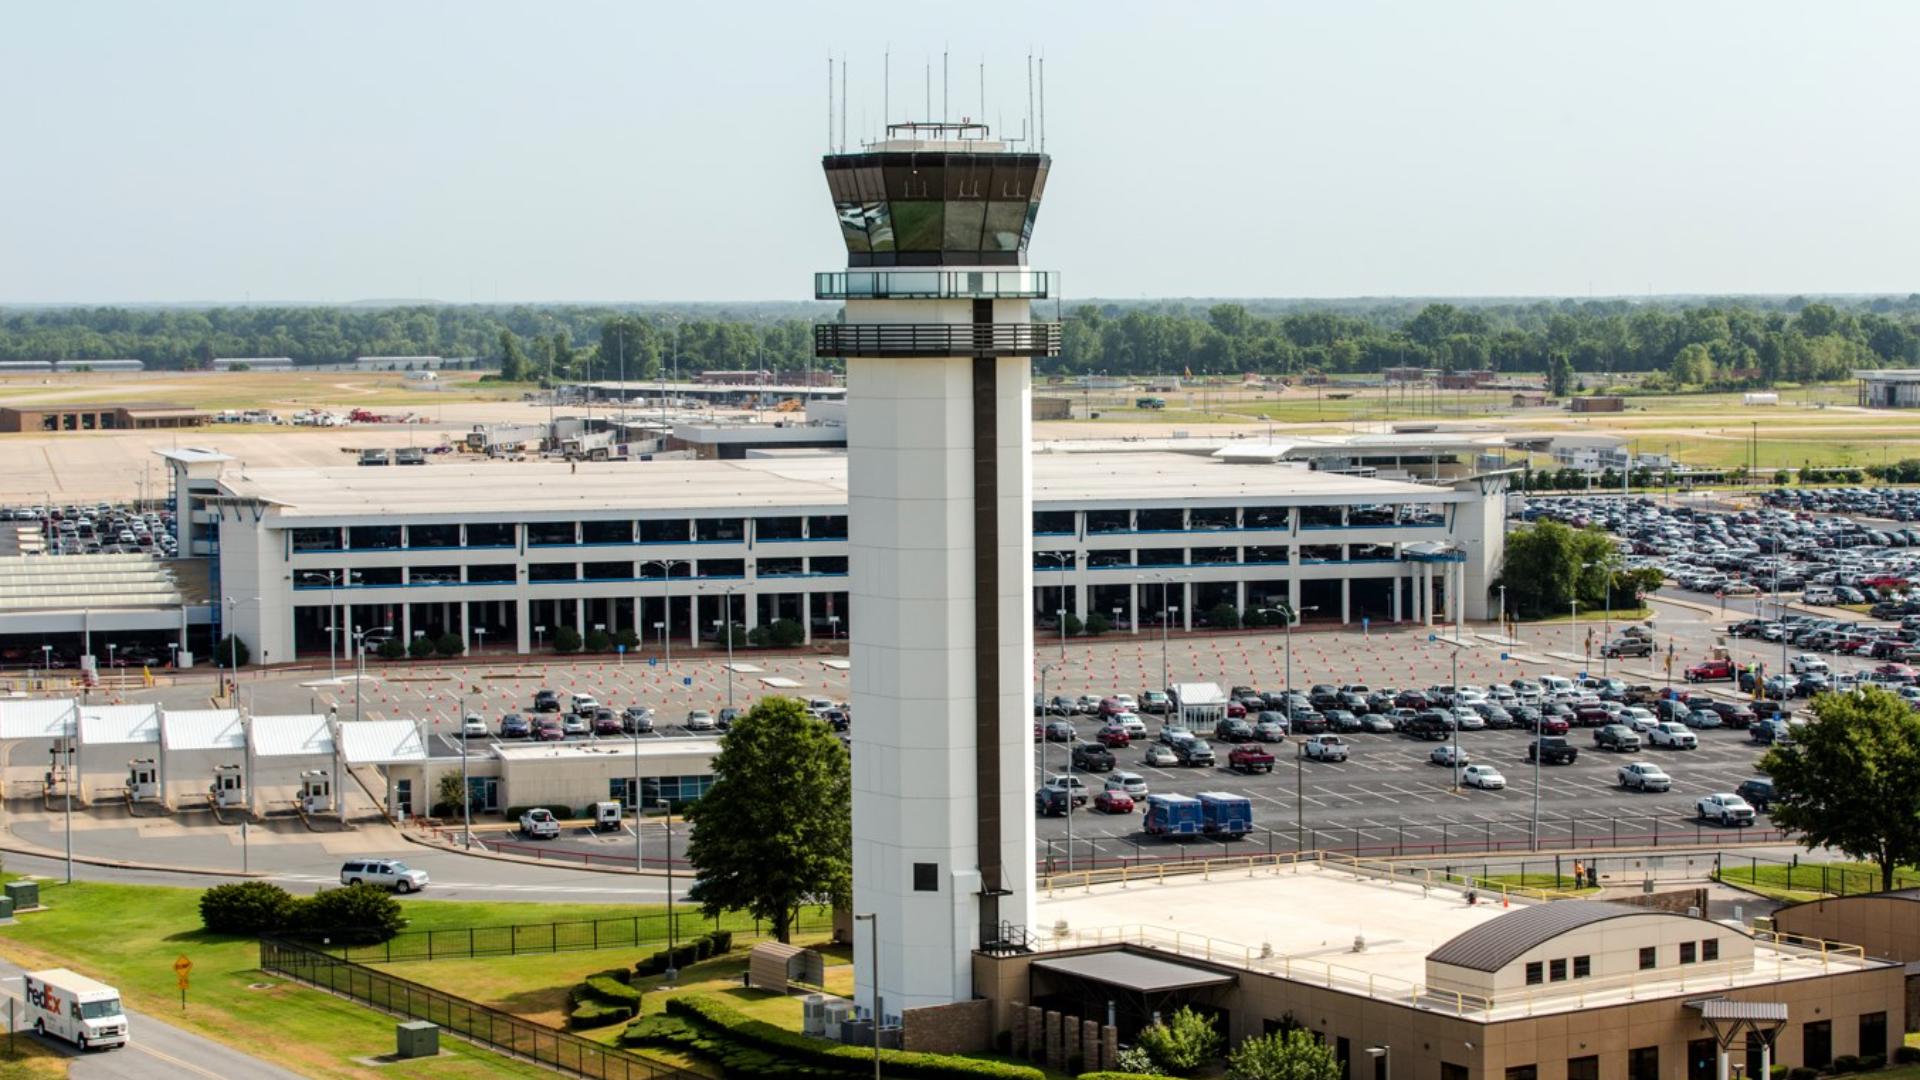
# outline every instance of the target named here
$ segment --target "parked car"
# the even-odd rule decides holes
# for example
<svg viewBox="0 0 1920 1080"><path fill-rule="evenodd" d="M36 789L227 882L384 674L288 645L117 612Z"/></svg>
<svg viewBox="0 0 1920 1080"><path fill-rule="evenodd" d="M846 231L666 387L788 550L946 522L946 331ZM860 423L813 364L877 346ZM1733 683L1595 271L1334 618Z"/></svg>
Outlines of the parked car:
<svg viewBox="0 0 1920 1080"><path fill-rule="evenodd" d="M1144 798L1149 794L1149 788L1146 779L1138 773L1122 771L1114 771L1107 776L1104 783L1105 788L1122 790L1136 799Z"/></svg>
<svg viewBox="0 0 1920 1080"><path fill-rule="evenodd" d="M1768 813L1774 797L1774 783L1770 777L1754 777L1743 781L1736 789L1735 793L1752 805L1757 813Z"/></svg>
<svg viewBox="0 0 1920 1080"><path fill-rule="evenodd" d="M1077 732L1073 724L1064 720L1055 720L1047 723L1045 729L1045 735L1046 741L1071 743L1077 739Z"/></svg>
<svg viewBox="0 0 1920 1080"><path fill-rule="evenodd" d="M1694 733L1684 725L1673 721L1663 721L1654 725L1648 733L1649 745L1653 747L1664 747L1672 749L1698 749L1698 740Z"/></svg>
<svg viewBox="0 0 1920 1080"><path fill-rule="evenodd" d="M1639 638L1620 638L1602 645L1601 656L1610 658L1641 657L1650 656L1655 646L1650 640Z"/></svg>
<svg viewBox="0 0 1920 1080"><path fill-rule="evenodd" d="M1126 748L1130 743L1132 738L1123 724L1109 722L1096 733L1095 738L1101 745L1110 749Z"/></svg>
<svg viewBox="0 0 1920 1080"><path fill-rule="evenodd" d="M1752 824L1755 819L1755 810L1740 796L1733 793L1718 793L1703 797L1696 802L1696 814L1702 821L1715 821L1724 826L1743 826Z"/></svg>
<svg viewBox="0 0 1920 1080"><path fill-rule="evenodd" d="M1080 776L1069 774L1055 774L1046 776L1044 786L1062 788L1072 793L1074 806L1082 806L1088 802L1090 793L1089 787Z"/></svg>
<svg viewBox="0 0 1920 1080"><path fill-rule="evenodd" d="M523 836L532 839L548 839L557 838L561 832L560 820L548 809L543 807L536 807L527 811L520 816L519 827Z"/></svg>
<svg viewBox="0 0 1920 1080"><path fill-rule="evenodd" d="M1123 789L1107 787L1095 796L1093 803L1094 809L1111 814L1131 814L1135 808L1134 799Z"/></svg>
<svg viewBox="0 0 1920 1080"><path fill-rule="evenodd" d="M1288 733L1288 726L1284 715L1276 712L1266 711L1257 714L1254 726L1254 736L1257 741L1272 742L1284 741Z"/></svg>
<svg viewBox="0 0 1920 1080"><path fill-rule="evenodd" d="M1215 753L1209 744L1199 738L1192 738L1175 744L1173 749L1180 764L1189 767L1212 767L1216 762Z"/></svg>
<svg viewBox="0 0 1920 1080"><path fill-rule="evenodd" d="M1235 743L1251 741L1255 738L1253 726L1243 718L1227 717L1217 722L1214 733L1214 738L1221 741Z"/></svg>
<svg viewBox="0 0 1920 1080"><path fill-rule="evenodd" d="M591 733L591 724L588 717L578 712L571 712L564 714L561 723L563 736L571 737L578 736L585 736Z"/></svg>
<svg viewBox="0 0 1920 1080"><path fill-rule="evenodd" d="M1349 747L1340 736L1330 734L1318 736L1307 741L1304 752L1307 759L1328 762L1339 762L1349 760Z"/></svg>
<svg viewBox="0 0 1920 1080"><path fill-rule="evenodd" d="M1272 773L1275 762L1274 755L1259 743L1241 743L1230 749L1228 757L1228 767L1234 770L1250 774L1256 772Z"/></svg>
<svg viewBox="0 0 1920 1080"><path fill-rule="evenodd" d="M1069 789L1059 786L1043 786L1036 790L1036 812L1041 816L1062 816L1070 813L1074 805Z"/></svg>
<svg viewBox="0 0 1920 1080"><path fill-rule="evenodd" d="M1470 764L1461 770L1461 783L1465 786L1480 788L1486 790L1501 790L1506 786L1505 777L1491 764Z"/></svg>
<svg viewBox="0 0 1920 1080"><path fill-rule="evenodd" d="M1578 748L1573 745L1563 736L1547 736L1543 735L1528 743L1526 758L1530 763L1538 758L1542 765L1565 764L1573 764L1578 756Z"/></svg>
<svg viewBox="0 0 1920 1080"><path fill-rule="evenodd" d="M622 730L628 733L646 733L654 730L654 711L646 706L634 705L623 710L621 720Z"/></svg>
<svg viewBox="0 0 1920 1080"><path fill-rule="evenodd" d="M592 720L592 733L597 736L609 736L622 734L623 728L621 717L610 708L602 707L595 710Z"/></svg>
<svg viewBox="0 0 1920 1080"><path fill-rule="evenodd" d="M562 711L557 694L553 691L548 689L537 690L533 700L532 711L538 713L556 713Z"/></svg>
<svg viewBox="0 0 1920 1080"><path fill-rule="evenodd" d="M1156 742L1148 745L1145 754L1144 760L1146 765L1160 767L1178 765L1179 759L1170 745Z"/></svg>
<svg viewBox="0 0 1920 1080"><path fill-rule="evenodd" d="M403 893L413 893L425 888L430 882L426 871L408 867L403 861L390 859L356 859L345 863L340 870L340 881L342 885L364 884L393 889Z"/></svg>
<svg viewBox="0 0 1920 1080"><path fill-rule="evenodd" d="M1642 747L1641 737L1629 725L1616 723L1604 726L1594 731L1594 742L1597 749L1621 752L1639 752Z"/></svg>
<svg viewBox="0 0 1920 1080"><path fill-rule="evenodd" d="M1619 785L1627 790L1650 792L1664 792L1670 790L1672 782L1671 777L1656 764L1651 762L1635 762L1621 766L1617 772Z"/></svg>
<svg viewBox="0 0 1920 1080"><path fill-rule="evenodd" d="M523 715L516 713L510 713L502 716L500 721L499 734L500 738L525 738L533 735L533 726Z"/></svg>
<svg viewBox="0 0 1920 1080"><path fill-rule="evenodd" d="M1139 697L1139 706L1137 711L1149 714L1163 715L1171 712L1171 702L1169 697L1165 692L1154 690L1144 690Z"/></svg>
<svg viewBox="0 0 1920 1080"><path fill-rule="evenodd" d="M1072 748L1071 759L1073 769L1094 772L1103 772L1112 770L1117 763L1113 751L1097 742L1079 743Z"/></svg>
<svg viewBox="0 0 1920 1080"><path fill-rule="evenodd" d="M689 731L711 731L717 729L717 721L710 711L703 709L693 709L688 712L683 722L683 726Z"/></svg>
<svg viewBox="0 0 1920 1080"><path fill-rule="evenodd" d="M1428 757L1431 763L1445 766L1464 765L1471 761L1471 757L1468 752L1451 744L1446 744L1434 748Z"/></svg>

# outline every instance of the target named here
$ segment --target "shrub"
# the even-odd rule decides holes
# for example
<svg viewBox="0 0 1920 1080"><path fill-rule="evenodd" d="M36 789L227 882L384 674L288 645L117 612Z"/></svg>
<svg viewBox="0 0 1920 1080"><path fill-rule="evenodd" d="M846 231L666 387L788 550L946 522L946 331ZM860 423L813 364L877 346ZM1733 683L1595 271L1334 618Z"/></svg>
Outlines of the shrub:
<svg viewBox="0 0 1920 1080"><path fill-rule="evenodd" d="M1885 1067L1886 1061L1884 1055L1867 1055L1860 1058L1861 1071L1866 1072L1878 1071Z"/></svg>
<svg viewBox="0 0 1920 1080"><path fill-rule="evenodd" d="M1080 1074L1076 1080L1173 1080L1163 1075L1150 1072L1132 1072L1107 1070ZM1119 1062L1124 1065L1128 1052L1145 1054L1135 1047L1122 1052ZM1150 1061L1140 1067L1151 1069Z"/></svg>
<svg viewBox="0 0 1920 1080"><path fill-rule="evenodd" d="M584 651L591 653L604 653L612 650L612 639L606 631L597 628L588 631L584 638Z"/></svg>
<svg viewBox="0 0 1920 1080"><path fill-rule="evenodd" d="M1151 1056L1142 1048L1137 1045L1120 1050L1115 1063L1121 1071L1118 1075L1132 1074L1137 1075L1152 1074L1154 1067Z"/></svg>
<svg viewBox="0 0 1920 1080"><path fill-rule="evenodd" d="M323 935L338 944L370 944L386 941L400 932L406 921L400 904L383 890L371 885L359 884L321 891L298 905L300 927L313 934Z"/></svg>
<svg viewBox="0 0 1920 1080"><path fill-rule="evenodd" d="M1836 1074L1846 1074L1861 1071L1861 1060L1857 1055L1843 1054L1836 1057L1832 1062L1831 1071Z"/></svg>
<svg viewBox="0 0 1920 1080"><path fill-rule="evenodd" d="M1094 611L1086 618L1084 625L1084 633L1088 636L1100 636L1110 632L1113 627L1107 616Z"/></svg>
<svg viewBox="0 0 1920 1080"><path fill-rule="evenodd" d="M430 658L435 653L435 642L431 639L423 635L413 639L411 643L406 646L406 651L413 659L422 660Z"/></svg>
<svg viewBox="0 0 1920 1080"><path fill-rule="evenodd" d="M553 638L553 646L556 652L567 653L578 652L582 646L582 640L578 631L570 626L561 626L555 632Z"/></svg>
<svg viewBox="0 0 1920 1080"><path fill-rule="evenodd" d="M715 930L706 935L713 943L713 954L718 955L723 955L731 951L732 945L733 932L729 930Z"/></svg>
<svg viewBox="0 0 1920 1080"><path fill-rule="evenodd" d="M1228 1057L1228 1080L1338 1080L1344 1071L1331 1050L1314 1034L1301 1028L1249 1038L1241 1042Z"/></svg>
<svg viewBox="0 0 1920 1080"><path fill-rule="evenodd" d="M217 666L231 669L246 666L250 659L250 651L245 642L230 634L217 641L212 658Z"/></svg>
<svg viewBox="0 0 1920 1080"><path fill-rule="evenodd" d="M1269 625L1270 619L1263 610L1257 607L1250 607L1244 613L1241 620L1241 624L1244 628L1253 629L1263 628Z"/></svg>
<svg viewBox="0 0 1920 1080"><path fill-rule="evenodd" d="M614 644L624 647L628 653L638 649L640 643L638 634L633 628L623 628L613 635Z"/></svg>
<svg viewBox="0 0 1920 1080"><path fill-rule="evenodd" d="M503 816L512 821L516 821L522 816L533 809L545 809L550 811L557 819L570 820L576 816L574 809L562 804L531 804L507 807Z"/></svg>
<svg viewBox="0 0 1920 1080"><path fill-rule="evenodd" d="M687 1022L696 1033L708 1035L714 1042L730 1042L771 1055L783 1063L785 1069L810 1068L807 1072L789 1071L784 1075L864 1074L873 1067L873 1049L827 1043L747 1016L719 999L697 994L683 994L668 999L666 1012ZM1042 1080L1043 1072L1032 1067L956 1056L882 1049L878 1055L886 1072L897 1077L927 1078L931 1080Z"/></svg>
<svg viewBox="0 0 1920 1080"><path fill-rule="evenodd" d="M1147 1051L1158 1069L1178 1076L1192 1073L1218 1056L1222 1040L1212 1016L1199 1013L1187 1006L1182 1006L1168 1021L1143 1029L1138 1036L1139 1045Z"/></svg>
<svg viewBox="0 0 1920 1080"><path fill-rule="evenodd" d="M1237 628L1241 622L1238 610L1232 604L1222 603L1214 606L1207 612L1207 620L1210 627L1216 629L1230 629Z"/></svg>
<svg viewBox="0 0 1920 1080"><path fill-rule="evenodd" d="M458 657L464 654L466 650L464 642L458 634L450 632L441 635L435 643L435 649L441 657Z"/></svg>
<svg viewBox="0 0 1920 1080"><path fill-rule="evenodd" d="M383 659L393 661L405 658L407 654L406 646L397 639L389 638L381 643L376 650L377 655Z"/></svg>
<svg viewBox="0 0 1920 1080"><path fill-rule="evenodd" d="M589 999L580 1002L570 1010L567 1020L567 1028L575 1030L581 1030L603 1027L633 1018L633 1010L626 1006L597 1000Z"/></svg>
<svg viewBox="0 0 1920 1080"><path fill-rule="evenodd" d="M1063 623L1065 631L1068 636L1080 636L1084 631L1084 623L1075 613L1069 612L1064 615Z"/></svg>
<svg viewBox="0 0 1920 1080"><path fill-rule="evenodd" d="M625 980L602 974L589 976L583 984L588 990L588 996L610 1003L628 1006L630 1015L637 1015L641 1001L641 991L629 986Z"/></svg>
<svg viewBox="0 0 1920 1080"><path fill-rule="evenodd" d="M1920 1064L1920 1046L1903 1045L1895 1048L1893 1055L1893 1061L1897 1064Z"/></svg>
<svg viewBox="0 0 1920 1080"><path fill-rule="evenodd" d="M231 934L257 934L285 929L288 917L296 903L295 898L280 886L263 881L246 881L212 887L203 892L199 906L203 924L208 931Z"/></svg>
<svg viewBox="0 0 1920 1080"><path fill-rule="evenodd" d="M806 637L805 629L800 622L792 619L777 619L768 628L769 645L779 648L791 648L802 644Z"/></svg>
<svg viewBox="0 0 1920 1080"><path fill-rule="evenodd" d="M1818 1080L1819 1074L1817 1069L1802 1066L1790 1069L1788 1073L1788 1080Z"/></svg>

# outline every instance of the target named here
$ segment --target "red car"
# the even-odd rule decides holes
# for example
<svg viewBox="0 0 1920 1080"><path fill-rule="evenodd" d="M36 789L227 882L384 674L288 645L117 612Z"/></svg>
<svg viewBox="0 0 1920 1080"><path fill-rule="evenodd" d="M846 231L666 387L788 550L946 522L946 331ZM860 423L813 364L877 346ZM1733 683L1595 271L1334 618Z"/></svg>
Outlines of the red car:
<svg viewBox="0 0 1920 1080"><path fill-rule="evenodd" d="M1124 726L1118 725L1108 725L1101 728L1096 736L1097 741L1111 749L1124 748L1130 746L1130 737Z"/></svg>
<svg viewBox="0 0 1920 1080"><path fill-rule="evenodd" d="M1688 667L1685 671L1685 679L1690 682L1721 680L1731 681L1735 678L1734 666L1730 660L1720 659L1713 659Z"/></svg>
<svg viewBox="0 0 1920 1080"><path fill-rule="evenodd" d="M1235 746L1228 754L1228 763L1231 769L1251 774L1257 771L1271 773L1275 763L1274 755L1267 751L1264 746L1256 743L1243 743Z"/></svg>
<svg viewBox="0 0 1920 1080"><path fill-rule="evenodd" d="M1226 715L1231 718L1243 718L1248 714L1245 706L1239 702L1235 701L1229 701L1226 706Z"/></svg>
<svg viewBox="0 0 1920 1080"><path fill-rule="evenodd" d="M563 725L557 717L543 716L535 721L532 737L535 741L559 741L564 740L565 736Z"/></svg>
<svg viewBox="0 0 1920 1080"><path fill-rule="evenodd" d="M1094 799L1094 808L1102 812L1113 814L1131 814L1135 808L1134 800L1124 790L1105 788Z"/></svg>
<svg viewBox="0 0 1920 1080"><path fill-rule="evenodd" d="M1543 715L1538 724L1540 733L1552 735L1566 735L1570 729L1569 721L1563 717L1555 715Z"/></svg>

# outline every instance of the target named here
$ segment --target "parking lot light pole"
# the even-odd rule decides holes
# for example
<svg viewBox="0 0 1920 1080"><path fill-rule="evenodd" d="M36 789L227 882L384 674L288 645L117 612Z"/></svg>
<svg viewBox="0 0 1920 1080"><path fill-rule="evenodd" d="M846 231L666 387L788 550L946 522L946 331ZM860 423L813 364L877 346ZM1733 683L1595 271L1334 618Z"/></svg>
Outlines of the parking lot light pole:
<svg viewBox="0 0 1920 1080"><path fill-rule="evenodd" d="M1060 599L1057 614L1060 632L1060 644L1062 661L1066 658L1067 638L1067 628L1065 620L1068 607L1066 570L1075 558L1075 553L1071 551L1036 553L1036 557L1052 560L1060 574L1059 581Z"/></svg>
<svg viewBox="0 0 1920 1080"><path fill-rule="evenodd" d="M1291 690L1291 630L1299 620L1301 611L1318 611L1318 606L1304 606L1297 610L1283 603L1281 607L1285 617L1284 636L1285 649L1284 647L1285 663L1283 685L1283 692L1290 694ZM1291 726L1291 705L1289 705L1289 729Z"/></svg>
<svg viewBox="0 0 1920 1080"><path fill-rule="evenodd" d="M1050 672L1060 665L1056 663L1042 664L1039 670L1040 686L1040 704L1042 731L1041 747L1038 762L1040 774L1040 786L1044 786L1045 774L1045 761L1047 738L1046 728L1050 723L1051 710L1046 694L1047 677ZM1071 813L1071 808L1069 802L1069 818Z"/></svg>
<svg viewBox="0 0 1920 1080"><path fill-rule="evenodd" d="M1453 776L1452 791L1457 794L1461 789L1461 764L1458 738L1459 728L1459 717L1455 714L1450 725L1452 750L1451 761ZM1458 655L1463 643L1442 639L1437 634L1429 633L1428 642L1446 644L1450 648L1452 670L1450 687L1457 704L1459 691L1458 678Z"/></svg>
<svg viewBox="0 0 1920 1080"><path fill-rule="evenodd" d="M661 622L664 657L663 663L667 672L671 673L671 631L672 571L675 567L688 564L686 560L674 559L646 560L642 565L646 566L659 565L662 569L664 588L663 617Z"/></svg>
<svg viewBox="0 0 1920 1080"><path fill-rule="evenodd" d="M671 800L663 797L658 803L665 811L664 825L666 833L667 893L667 916L670 954L677 944L674 916L674 875L672 861L672 838L671 831L672 811ZM638 760L636 752L636 769Z"/></svg>
<svg viewBox="0 0 1920 1080"><path fill-rule="evenodd" d="M462 810L463 818L463 848L471 850L471 820L470 783L468 773L468 746L469 738L466 728L466 714L465 710L466 690L463 686L459 699L459 718L461 761ZM248 794L251 798L251 786Z"/></svg>
<svg viewBox="0 0 1920 1080"><path fill-rule="evenodd" d="M357 723L361 720L362 685L364 681L364 669L365 639L370 633L379 632L391 633L393 629L390 625L381 627L357 628L353 630L355 653L355 689L354 718Z"/></svg>

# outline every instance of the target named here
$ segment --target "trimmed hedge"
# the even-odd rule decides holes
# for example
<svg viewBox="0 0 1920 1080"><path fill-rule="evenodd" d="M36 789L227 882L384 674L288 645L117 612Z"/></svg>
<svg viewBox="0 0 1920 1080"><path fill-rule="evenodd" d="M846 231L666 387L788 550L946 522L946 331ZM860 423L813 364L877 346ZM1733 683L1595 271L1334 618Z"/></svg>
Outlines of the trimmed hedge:
<svg viewBox="0 0 1920 1080"><path fill-rule="evenodd" d="M1915 1064L1920 1063L1920 1047L1903 1045L1895 1048L1893 1055L1893 1061L1897 1064Z"/></svg>
<svg viewBox="0 0 1920 1080"><path fill-rule="evenodd" d="M634 1015L638 1013L642 997L641 991L631 987L624 982L605 975L594 975L588 977L583 984L592 995L605 1002L629 1006L629 1015Z"/></svg>
<svg viewBox="0 0 1920 1080"><path fill-rule="evenodd" d="M199 908L203 924L209 931L228 934L255 934L286 930L294 920L292 914L301 902L279 886L265 881L254 880L215 886L206 890L200 899Z"/></svg>
<svg viewBox="0 0 1920 1080"><path fill-rule="evenodd" d="M720 1042L731 1041L775 1056L789 1067L803 1065L826 1069L841 1075L865 1075L873 1069L874 1053L871 1049L831 1043L796 1033L763 1021L754 1020L719 999L697 994L683 994L668 999L666 1012L684 1020L698 1032ZM943 1080L1045 1080L1041 1070L1027 1066L948 1055L882 1050L879 1057L888 1072L895 1076Z"/></svg>
<svg viewBox="0 0 1920 1080"><path fill-rule="evenodd" d="M660 950L635 965L635 974L644 977L662 974L670 966L676 969L684 969L698 962L714 956L724 955L731 950L732 932L727 930L716 930L680 945L671 950Z"/></svg>
<svg viewBox="0 0 1920 1080"><path fill-rule="evenodd" d="M591 999L586 999L574 1006L567 1016L567 1028L575 1030L580 1030L604 1027L631 1019L634 1013L627 1007Z"/></svg>
<svg viewBox="0 0 1920 1080"><path fill-rule="evenodd" d="M727 1077L775 1080L802 1078L809 1080L837 1080L847 1074L843 1071L789 1062L764 1051L710 1035L679 1018L664 1014L655 1014L629 1025L619 1038L620 1045L659 1048L692 1055L717 1064Z"/></svg>
<svg viewBox="0 0 1920 1080"><path fill-rule="evenodd" d="M576 809L563 805L536 804L507 807L503 814L506 819L513 822L517 822L519 818L528 812L535 809L545 809L551 812L556 819L563 820L573 820L576 816Z"/></svg>
<svg viewBox="0 0 1920 1080"><path fill-rule="evenodd" d="M1079 1074L1078 1080L1175 1080L1177 1079L1159 1074L1151 1074L1110 1071L1098 1071Z"/></svg>

